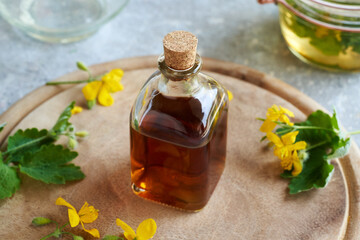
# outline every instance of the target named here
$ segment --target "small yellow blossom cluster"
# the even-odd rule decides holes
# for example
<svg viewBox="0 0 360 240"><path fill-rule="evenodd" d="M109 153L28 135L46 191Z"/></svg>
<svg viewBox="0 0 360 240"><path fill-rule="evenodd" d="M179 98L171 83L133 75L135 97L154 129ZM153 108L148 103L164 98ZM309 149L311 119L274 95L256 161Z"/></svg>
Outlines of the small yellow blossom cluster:
<svg viewBox="0 0 360 240"><path fill-rule="evenodd" d="M290 123L289 117L294 117L293 113L287 109L277 105L273 105L272 107L267 110L266 118L264 122L260 128L260 131L266 133L266 138L274 144L274 155L278 157L281 161L281 165L284 170L292 171L292 175L296 176L300 174L302 170L302 160L299 158L298 151L306 148L306 142L302 141L296 142L296 137L299 133L299 131L292 131L285 134L280 137L276 134L272 132L275 128L278 122L291 126L295 125L291 121Z"/></svg>
<svg viewBox="0 0 360 240"><path fill-rule="evenodd" d="M114 102L114 100L110 93L114 93L123 90L123 86L120 81L124 73L122 69L113 69L108 73L102 76L101 80L96 80L89 83L83 87L82 91L86 100L87 100L89 107L90 107L96 103L96 97L100 105L107 106L111 106Z"/></svg>
<svg viewBox="0 0 360 240"><path fill-rule="evenodd" d="M41 239L42 240L47 239L51 237L55 237L59 238L63 234L67 234L72 235L74 240L81 240L85 239L81 237L69 232L63 231L66 225L70 224L72 228L77 226L81 223L82 229L91 235L96 238L100 238L100 233L96 228L88 229L85 228L84 224L93 223L97 219L99 214L99 210L85 202L81 209L77 211L74 206L73 206L65 200L59 196L54 204L64 206L68 207L68 214L69 222L60 227L59 227L57 222L47 218L42 217L38 217L34 218L32 222L35 226L39 226L46 225L52 223L56 223L57 226L55 231ZM116 219L116 224L121 227L124 232L123 234L127 240L147 240L153 238L156 232L157 228L156 222L152 219L147 219L140 223L136 231L136 232L128 225L120 219ZM102 239L123 239L123 238L111 235L107 235Z"/></svg>

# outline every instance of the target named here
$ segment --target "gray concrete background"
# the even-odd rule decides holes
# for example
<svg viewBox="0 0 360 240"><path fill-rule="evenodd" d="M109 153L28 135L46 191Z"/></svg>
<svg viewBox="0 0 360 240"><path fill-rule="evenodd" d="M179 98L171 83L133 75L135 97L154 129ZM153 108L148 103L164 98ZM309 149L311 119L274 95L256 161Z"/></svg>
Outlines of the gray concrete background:
<svg viewBox="0 0 360 240"><path fill-rule="evenodd" d="M281 35L278 20L278 11L276 5L258 5L255 0L131 0L123 12L102 28L94 35L80 42L63 45L50 44L31 39L9 25L4 20L0 19L0 114L25 95L47 82L64 74L75 70L75 62L80 60L89 65L128 57L150 55L159 55L162 51L162 39L165 34L174 30L189 30L199 37L199 53L205 57L210 57L243 64L274 76L288 83L302 91L330 110L335 107L343 124L349 131L360 129L360 113L359 100L360 74L346 74L332 73L316 69L303 63L290 53ZM360 136L355 136L355 141L360 145Z"/></svg>

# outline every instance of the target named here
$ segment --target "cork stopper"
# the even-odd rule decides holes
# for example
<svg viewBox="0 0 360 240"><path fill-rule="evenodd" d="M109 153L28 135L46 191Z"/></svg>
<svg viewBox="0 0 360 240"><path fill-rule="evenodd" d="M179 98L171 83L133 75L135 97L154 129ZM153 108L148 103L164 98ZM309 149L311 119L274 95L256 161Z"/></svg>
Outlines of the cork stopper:
<svg viewBox="0 0 360 240"><path fill-rule="evenodd" d="M166 65L174 69L179 70L184 70L192 67L195 63L196 55L196 51L198 40L192 33L184 31L176 31L169 33L164 37L163 41L165 60Z"/></svg>

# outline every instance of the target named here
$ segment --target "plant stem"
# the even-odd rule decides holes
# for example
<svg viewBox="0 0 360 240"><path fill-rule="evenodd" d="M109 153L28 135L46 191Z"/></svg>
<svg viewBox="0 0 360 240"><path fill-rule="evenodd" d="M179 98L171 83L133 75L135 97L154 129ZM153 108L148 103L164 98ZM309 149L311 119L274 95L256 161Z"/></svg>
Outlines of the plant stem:
<svg viewBox="0 0 360 240"><path fill-rule="evenodd" d="M308 129L319 130L334 131L333 129L324 128L320 127L312 126L297 126L296 125L292 126L293 128L298 129Z"/></svg>
<svg viewBox="0 0 360 240"><path fill-rule="evenodd" d="M277 134L281 134L286 133L294 131L290 129L286 129L282 131L280 131L274 132Z"/></svg>
<svg viewBox="0 0 360 240"><path fill-rule="evenodd" d="M295 125L291 126L281 122L277 121L272 121L275 123L279 125L284 128L302 129L308 129L319 130L334 131L333 129L326 128L314 126L301 126Z"/></svg>
<svg viewBox="0 0 360 240"><path fill-rule="evenodd" d="M360 134L360 130L356 131L346 133L349 135L353 135Z"/></svg>
<svg viewBox="0 0 360 240"><path fill-rule="evenodd" d="M87 83L97 80L92 78L87 80L70 81L54 82L47 82L46 85L55 85L68 84L72 84Z"/></svg>
<svg viewBox="0 0 360 240"><path fill-rule="evenodd" d="M315 148L325 144L329 142L327 141L323 141L314 145L312 145L308 148L305 150L308 151Z"/></svg>
<svg viewBox="0 0 360 240"><path fill-rule="evenodd" d="M44 240L49 238L53 236L55 236L54 232L50 234L40 239L40 240Z"/></svg>
<svg viewBox="0 0 360 240"><path fill-rule="evenodd" d="M67 223L66 223L59 228L61 230L66 227L66 226L70 224L68 221Z"/></svg>
<svg viewBox="0 0 360 240"><path fill-rule="evenodd" d="M62 234L67 234L73 236L73 237L76 236L76 235L70 232L62 232Z"/></svg>

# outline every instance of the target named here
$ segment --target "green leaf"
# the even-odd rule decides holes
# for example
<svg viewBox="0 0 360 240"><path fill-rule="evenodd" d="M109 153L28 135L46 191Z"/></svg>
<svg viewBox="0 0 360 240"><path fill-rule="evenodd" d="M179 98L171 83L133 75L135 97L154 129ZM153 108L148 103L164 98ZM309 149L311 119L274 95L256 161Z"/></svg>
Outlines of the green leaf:
<svg viewBox="0 0 360 240"><path fill-rule="evenodd" d="M337 158L341 158L348 154L348 153L350 149L351 143L350 138L345 139L341 138L340 139L340 140L332 145L332 153L330 153L327 157L328 161L329 160Z"/></svg>
<svg viewBox="0 0 360 240"><path fill-rule="evenodd" d="M328 35L321 37L316 37L316 35L312 36L310 42L311 46L312 45L319 50L325 55L330 56L337 56L342 51L343 47L342 43L339 41L338 40L334 34L333 31L329 31L329 35Z"/></svg>
<svg viewBox="0 0 360 240"><path fill-rule="evenodd" d="M62 112L53 128L49 131L52 133L55 133L55 135L58 135L65 132L70 125L71 127L71 123L69 121L70 118L72 114L71 115L71 110L74 108L75 104L74 100L70 105L66 107L64 111Z"/></svg>
<svg viewBox="0 0 360 240"><path fill-rule="evenodd" d="M34 224L36 226L41 226L46 225L52 222L52 220L48 218L40 217L36 217L32 220L32 224Z"/></svg>
<svg viewBox="0 0 360 240"><path fill-rule="evenodd" d="M351 48L352 48L352 51L359 53L360 53L360 38L359 34L344 32L342 32L341 35L342 42L344 45L344 49Z"/></svg>
<svg viewBox="0 0 360 240"><path fill-rule="evenodd" d="M325 187L328 182L330 181L334 168L325 158L326 156L326 151L322 148L318 147L309 151L309 158L303 165L303 171L296 177L291 179L289 186L290 194L294 194L314 188L321 188Z"/></svg>
<svg viewBox="0 0 360 240"><path fill-rule="evenodd" d="M40 149L42 145L52 143L56 140L54 138L48 135L48 131L44 129L40 131L35 128L27 129L24 131L20 129L14 135L9 137L8 142L7 150L5 154L8 154L8 158L7 162L20 162L21 158L23 157L25 153L34 153Z"/></svg>
<svg viewBox="0 0 360 240"><path fill-rule="evenodd" d="M300 123L294 124L297 126L302 126L319 127L323 129L299 129L299 133L296 140L299 141L306 141L310 146L322 142L326 141L330 144L337 135L337 129L333 125L333 121L331 117L327 114L319 110L314 112L310 115L306 121Z"/></svg>
<svg viewBox="0 0 360 240"><path fill-rule="evenodd" d="M292 176L292 171L285 170L280 176L283 178L294 178L293 174Z"/></svg>
<svg viewBox="0 0 360 240"><path fill-rule="evenodd" d="M78 180L83 179L85 176L80 169L80 167L67 163L76 158L78 154L62 147L61 145L56 145L52 144L50 145L46 145L41 147L39 151L33 154L26 154L20 163L20 171L25 174L35 179L42 181L46 183L63 184L67 181Z"/></svg>
<svg viewBox="0 0 360 240"><path fill-rule="evenodd" d="M102 239L105 240L123 240L123 238L117 236L111 235L107 235Z"/></svg>
<svg viewBox="0 0 360 240"><path fill-rule="evenodd" d="M4 124L0 124L0 132L3 130L6 125L6 123L2 123Z"/></svg>
<svg viewBox="0 0 360 240"><path fill-rule="evenodd" d="M340 130L338 121L337 116L335 109L333 111L333 116L331 118L331 125L332 125L334 129L339 130Z"/></svg>
<svg viewBox="0 0 360 240"><path fill-rule="evenodd" d="M0 152L0 199L2 199L10 197L20 188L20 180L17 174L16 169L5 164L4 163Z"/></svg>

